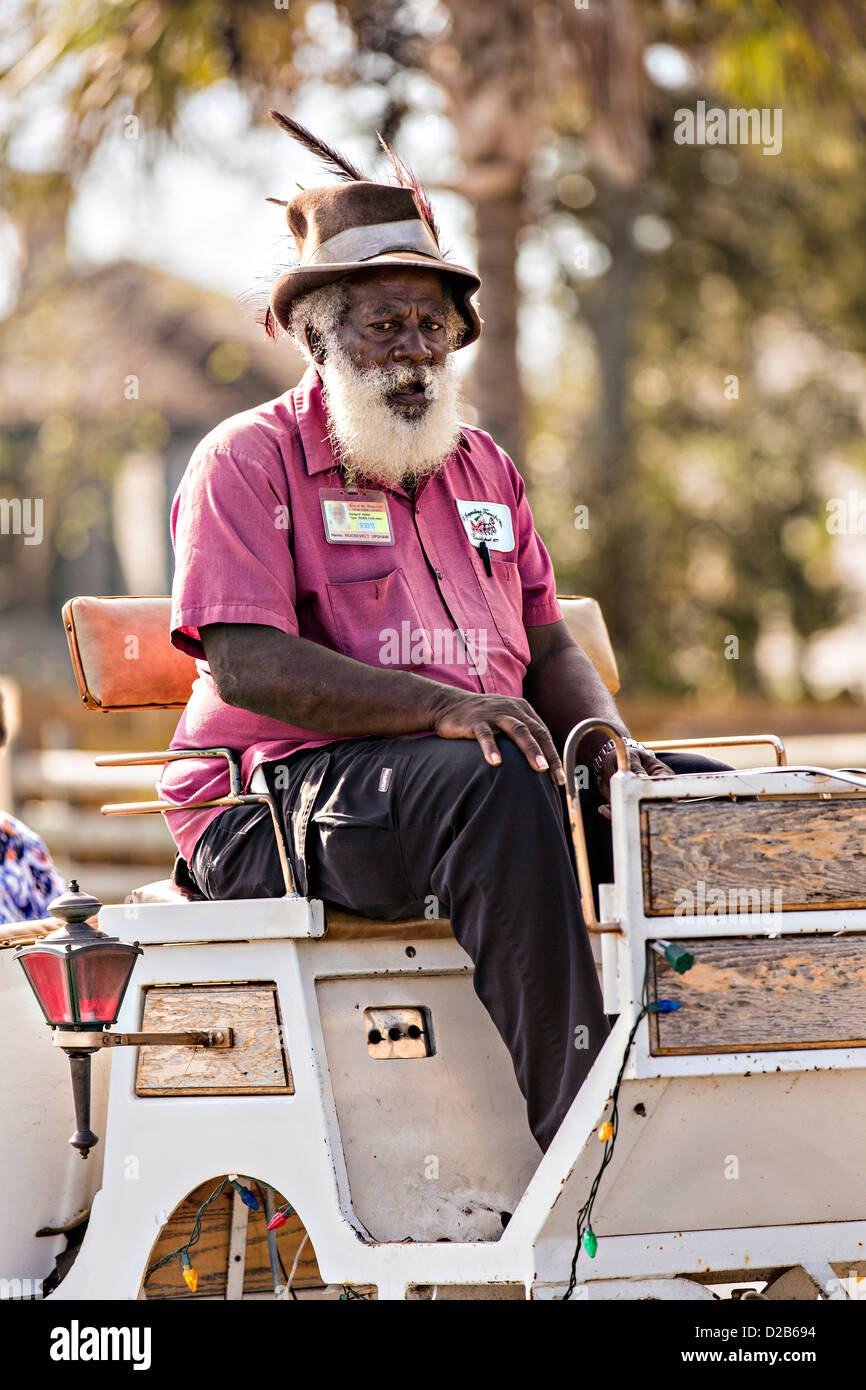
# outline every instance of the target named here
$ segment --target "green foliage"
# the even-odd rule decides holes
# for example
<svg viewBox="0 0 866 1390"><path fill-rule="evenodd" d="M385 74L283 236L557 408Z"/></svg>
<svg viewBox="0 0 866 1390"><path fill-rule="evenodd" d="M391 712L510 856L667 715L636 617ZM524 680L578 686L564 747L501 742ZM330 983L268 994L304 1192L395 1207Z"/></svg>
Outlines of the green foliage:
<svg viewBox="0 0 866 1390"><path fill-rule="evenodd" d="M567 477L572 497L589 508L589 528L556 527L551 548L563 588L602 596L629 684L657 691L777 691L756 657L759 638L783 630L802 658L808 637L847 618L853 595L834 565L826 512L842 470L856 480L866 467L862 405L866 383L866 265L858 251L866 236L866 206L852 169L860 154L858 136L810 110L789 124L783 156L771 159L752 148L697 148L672 142L673 102L660 118L653 178L634 198L630 218L650 211L662 217L672 240L667 251L641 256L631 282L621 446L598 434L598 402L586 399L568 365L569 353L535 405L528 455L538 518L568 515L561 484ZM578 293L583 320L600 328L592 344L603 377L613 369L606 360L604 307L627 258L615 251L611 269L597 283L582 281L562 265L562 283ZM538 439L548 437L552 413L557 435L570 442L553 489L533 466ZM602 186L588 211L570 214L603 241L609 241L611 221ZM788 695L810 694L803 660L784 686ZM738 659L726 658L726 638L738 638ZM554 204L557 219L569 211Z"/></svg>

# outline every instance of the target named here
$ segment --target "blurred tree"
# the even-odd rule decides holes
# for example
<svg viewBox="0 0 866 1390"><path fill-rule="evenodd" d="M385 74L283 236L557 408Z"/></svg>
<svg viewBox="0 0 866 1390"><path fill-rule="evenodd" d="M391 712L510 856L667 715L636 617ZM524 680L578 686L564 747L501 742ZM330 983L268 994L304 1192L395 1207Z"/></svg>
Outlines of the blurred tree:
<svg viewBox="0 0 866 1390"><path fill-rule="evenodd" d="M526 223L525 182L538 142L564 92L580 85L584 111L594 114L588 139L613 180L634 183L644 171L646 160L645 103L648 86L641 63L642 43L631 0L613 0L584 12L568 0L532 5L523 0L445 0L441 7L418 0L345 0L338 13L353 26L355 41L349 52L316 55L330 80L347 84L375 73L387 91L389 79L415 69L429 74L446 93L465 171L458 186L475 208L486 330L478 358L474 392L481 419L508 451L520 454L522 397L515 356L517 315L516 252L520 228ZM65 73L66 135L58 157L73 177L79 175L102 140L126 120L138 121L144 130L177 134L183 102L192 93L228 77L249 93L255 113L263 117L265 106L292 96L310 72L309 51L329 7L306 0L269 8L250 0L66 0L24 0L20 34L27 48L2 76L2 87L14 97L51 72ZM386 137L393 136L406 109L405 98L387 93L383 114ZM371 58L385 63L371 70Z"/></svg>
<svg viewBox="0 0 866 1390"><path fill-rule="evenodd" d="M566 346L557 359L543 337L527 346L535 381L550 381L532 402L530 474L539 458L540 518L563 572L602 597L617 645L635 674L664 686L701 684L700 659L671 661L670 650L695 651L717 638L688 630L697 613L742 632L746 651L737 669L741 682L757 680L752 639L758 635L754 585L771 583L792 594L791 623L806 632L828 619L833 597L799 527L811 504L802 488L789 516L764 500L719 537L718 520L688 535L704 475L746 495L772 454L778 482L779 437L790 438L790 477L806 473L825 409L848 438L850 403L832 405L833 386L826 373L803 417L775 401L719 417L691 403L680 382L692 382L691 361L717 371L737 360L744 391L759 363L755 305L778 311L805 279L817 278L826 303L851 307L841 337L854 339L864 287L839 254L855 232L858 161L834 132L847 127L857 152L866 115L863 64L866 12L861 0L651 0L580 4L570 0L346 0L339 6L296 0L287 8L237 0L22 0L19 54L3 78L12 96L53 74L61 86L68 123L57 165L77 177L103 138L127 118L177 137L186 96L227 78L248 92L255 119L273 102L290 100L309 78L382 85L382 130L393 139L412 105L406 77L422 73L445 94L464 170L456 185L476 209L485 329L473 388L482 423L521 460L522 394L517 366L518 251L542 231L550 259L560 258L557 310L566 318ZM695 180L697 152L672 142L672 103L644 74L647 46L671 45L691 67L688 93L785 108L786 135L799 114L800 136L786 151L783 177L731 154L741 172ZM667 461L692 453L692 501L685 500L653 452L662 434ZM610 269L590 274L576 263L568 226L581 228ZM715 597L704 573L700 598L683 610L673 598L701 572L698 553L714 556ZM588 533L575 532L561 502L578 488L594 519ZM720 316L713 284L732 283L739 313ZM825 178L834 187L833 213L823 217L820 194ZM739 466L729 466L714 432L724 429ZM831 151L826 159L809 145L810 122ZM822 294L793 301L806 318ZM765 542L770 518L787 539ZM335 15L348 41L330 44ZM790 266L794 284L779 279L778 265ZM734 591L725 588L724 563L734 573ZM783 430L769 448L765 426ZM835 182L831 159L843 160Z"/></svg>
<svg viewBox="0 0 866 1390"><path fill-rule="evenodd" d="M866 422L866 268L857 250L866 235L861 133L840 111L786 106L785 158L769 159L753 148L677 146L671 138L675 100L660 108L654 167L617 242L609 192L596 180L580 192L586 206L578 211L564 203L574 186L569 147L563 142L540 229L560 267L552 294L574 306L571 327L548 386L535 396L527 462L537 520L550 543L560 580L602 595L629 685L658 690L762 691L787 698L813 693L808 638L850 616L851 603L862 604L835 562L826 503L866 467L863 433ZM608 272L590 277L574 269L564 224L610 249L614 258ZM589 529L576 529L564 496L570 488L573 501L589 509ZM605 364L610 338L625 325L624 335ZM620 304L623 278L631 284L627 311ZM590 396L596 384L606 403L600 411ZM585 325L592 330L589 371Z"/></svg>

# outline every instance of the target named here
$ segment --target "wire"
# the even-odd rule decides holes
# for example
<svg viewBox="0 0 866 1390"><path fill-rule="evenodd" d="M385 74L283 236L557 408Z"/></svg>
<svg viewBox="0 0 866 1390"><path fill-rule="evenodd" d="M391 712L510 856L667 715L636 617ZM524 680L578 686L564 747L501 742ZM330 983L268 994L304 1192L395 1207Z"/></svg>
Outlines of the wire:
<svg viewBox="0 0 866 1390"><path fill-rule="evenodd" d="M300 1258L301 1253L308 1241L309 1237L307 1232L305 1231L303 1238L299 1245L295 1256L290 1274L286 1282L287 1292L294 1292L291 1287L297 1268Z"/></svg>
<svg viewBox="0 0 866 1390"><path fill-rule="evenodd" d="M628 1059L639 1025L650 1010L647 1000L649 965L648 958L645 972L641 996L641 1008L630 1031L617 1077L611 1095L612 1106L609 1118L613 1128L612 1137L605 1143L603 1156L586 1201L577 1213L575 1248L571 1263L569 1282L562 1301L570 1300L577 1281L576 1270L585 1231L590 1230L592 1212L603 1174L612 1159L617 1135L619 1122L618 1097Z"/></svg>
<svg viewBox="0 0 866 1390"><path fill-rule="evenodd" d="M286 1272L286 1270L276 1237L275 1233L268 1232L268 1236L274 1234L274 1246L284 1284L288 1285L289 1281ZM262 1190L258 1180L253 1180L259 1199L261 1212L266 1216L266 1205ZM297 1296L292 1289L290 1290L293 1300L297 1301ZM272 1188L268 1190L273 1192Z"/></svg>
<svg viewBox="0 0 866 1390"><path fill-rule="evenodd" d="M192 1246L197 1243L201 1235L201 1221L204 1212L223 1192L229 1181L228 1177L225 1177L218 1186L198 1209L191 1234L187 1242L163 1257L148 1269L144 1282L154 1273L175 1258L179 1258L184 1252L188 1253Z"/></svg>

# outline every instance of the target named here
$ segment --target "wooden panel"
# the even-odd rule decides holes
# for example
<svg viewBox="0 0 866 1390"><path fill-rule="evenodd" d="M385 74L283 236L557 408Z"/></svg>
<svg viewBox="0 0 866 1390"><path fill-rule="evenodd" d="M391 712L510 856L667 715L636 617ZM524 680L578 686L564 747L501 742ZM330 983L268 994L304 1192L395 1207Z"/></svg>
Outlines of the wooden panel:
<svg viewBox="0 0 866 1390"><path fill-rule="evenodd" d="M866 802L863 798L813 799L773 799L749 801L711 800L643 803L641 813L644 904L646 915L788 911L819 907L866 907Z"/></svg>
<svg viewBox="0 0 866 1390"><path fill-rule="evenodd" d="M139 1057L136 1094L142 1096L294 1093L289 1061L283 1046L276 987L272 982L210 985L160 985L146 990L141 1031L171 1031L193 1028L231 1027L234 1031L234 1046L229 1049L207 1049L178 1046L141 1047Z"/></svg>
<svg viewBox="0 0 866 1390"><path fill-rule="evenodd" d="M175 1258L147 1279L145 1289L148 1301L185 1298L224 1298L226 1293L229 1243L234 1190L228 1185L222 1194L203 1214L201 1240L191 1249L190 1258L198 1276L196 1295L189 1293ZM296 1256L300 1253L291 1289L313 1289L324 1287L310 1240L304 1243L305 1229L297 1214L293 1214L286 1225L276 1232L278 1249L286 1275L290 1275ZM148 1268L189 1240L198 1208L219 1185L222 1177L215 1177L197 1187L172 1213L149 1257ZM260 1203L260 1212L249 1214L247 1229L244 1294L268 1292L273 1288L269 1259L266 1224L261 1190L253 1186ZM274 1206L284 1205L286 1198L277 1192Z"/></svg>
<svg viewBox="0 0 866 1390"><path fill-rule="evenodd" d="M696 964L683 975L676 974L664 958L651 951L649 998L679 1001L683 1008L668 1014L650 1014L650 1037L652 1054L715 1053L866 1045L866 933L840 936L806 935L777 939L744 938L676 940L694 954Z"/></svg>

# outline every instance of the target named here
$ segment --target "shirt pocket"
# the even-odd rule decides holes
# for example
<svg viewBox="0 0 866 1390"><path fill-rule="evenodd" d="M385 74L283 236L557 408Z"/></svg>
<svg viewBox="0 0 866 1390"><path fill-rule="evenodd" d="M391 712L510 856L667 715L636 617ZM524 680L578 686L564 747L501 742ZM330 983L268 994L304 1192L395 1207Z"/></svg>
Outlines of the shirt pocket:
<svg viewBox="0 0 866 1390"><path fill-rule="evenodd" d="M521 578L517 562L499 557L501 552L489 551L492 575L488 577L482 570L480 581L495 627L505 647L527 666L530 660L530 651L523 620L523 594Z"/></svg>
<svg viewBox="0 0 866 1390"><path fill-rule="evenodd" d="M380 578L327 584L328 595L338 648L343 653L366 664L394 669L417 670L426 664L423 623L404 573L401 567Z"/></svg>

